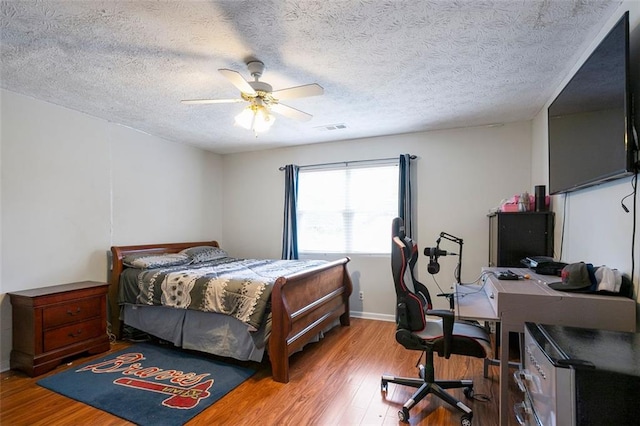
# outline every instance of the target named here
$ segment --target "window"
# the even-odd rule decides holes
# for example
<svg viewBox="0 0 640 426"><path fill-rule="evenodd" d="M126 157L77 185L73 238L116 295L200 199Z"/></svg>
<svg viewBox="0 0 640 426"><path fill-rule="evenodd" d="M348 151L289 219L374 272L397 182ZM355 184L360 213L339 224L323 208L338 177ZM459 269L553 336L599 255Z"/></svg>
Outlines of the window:
<svg viewBox="0 0 640 426"><path fill-rule="evenodd" d="M369 161L326 166L316 166L308 168L301 168L299 172L297 221L298 229L298 247L300 253L348 253L381 254L390 253L390 230L392 219L398 215L398 162L388 161Z"/></svg>

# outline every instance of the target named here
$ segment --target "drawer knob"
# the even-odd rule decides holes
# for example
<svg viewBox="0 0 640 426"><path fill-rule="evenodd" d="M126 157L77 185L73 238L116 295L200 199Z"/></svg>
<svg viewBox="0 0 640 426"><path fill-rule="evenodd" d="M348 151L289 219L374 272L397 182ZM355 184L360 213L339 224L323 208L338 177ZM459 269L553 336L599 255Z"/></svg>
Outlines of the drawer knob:
<svg viewBox="0 0 640 426"><path fill-rule="evenodd" d="M82 331L80 328L76 333L72 333L74 332L68 334L69 337L74 338L80 336L80 335L82 332Z"/></svg>
<svg viewBox="0 0 640 426"><path fill-rule="evenodd" d="M68 309L67 312L68 315L72 316L76 315L81 312L81 308L79 307L78 306L75 312L74 312Z"/></svg>

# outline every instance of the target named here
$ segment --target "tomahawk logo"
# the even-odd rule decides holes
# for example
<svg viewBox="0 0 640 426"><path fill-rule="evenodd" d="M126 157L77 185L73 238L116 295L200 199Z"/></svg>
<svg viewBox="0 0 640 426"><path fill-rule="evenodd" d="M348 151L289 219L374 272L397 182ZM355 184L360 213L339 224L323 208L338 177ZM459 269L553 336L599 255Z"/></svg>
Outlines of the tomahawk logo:
<svg viewBox="0 0 640 426"><path fill-rule="evenodd" d="M138 378L121 377L114 380L114 384L142 390L165 394L171 396L162 402L162 405L172 408L181 409L190 409L196 406L200 400L205 399L211 395L208 391L215 381L211 379L202 382L210 373L198 374L192 372L186 373L176 370L167 370L156 367L145 367L139 362L145 359L142 353L126 353L109 360L86 366L76 371L90 371L97 374L119 372L124 376L134 376ZM170 384L160 383L164 380L168 380Z"/></svg>

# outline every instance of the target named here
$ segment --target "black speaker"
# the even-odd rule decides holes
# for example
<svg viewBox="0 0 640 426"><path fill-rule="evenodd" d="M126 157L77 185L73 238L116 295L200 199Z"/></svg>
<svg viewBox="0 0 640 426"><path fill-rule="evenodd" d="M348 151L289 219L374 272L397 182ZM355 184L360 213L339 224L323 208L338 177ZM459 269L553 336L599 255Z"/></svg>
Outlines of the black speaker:
<svg viewBox="0 0 640 426"><path fill-rule="evenodd" d="M546 189L544 185L539 185L535 186L535 211L538 212L542 212L546 211Z"/></svg>

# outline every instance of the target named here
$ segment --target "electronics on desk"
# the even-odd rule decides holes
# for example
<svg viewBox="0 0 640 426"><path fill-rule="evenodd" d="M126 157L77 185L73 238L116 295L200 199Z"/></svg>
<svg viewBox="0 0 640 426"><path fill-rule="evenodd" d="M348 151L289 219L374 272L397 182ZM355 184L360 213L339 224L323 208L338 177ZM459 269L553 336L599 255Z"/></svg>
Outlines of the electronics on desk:
<svg viewBox="0 0 640 426"><path fill-rule="evenodd" d="M552 257L544 256L532 256L521 259L521 263L529 268L538 274L545 275L553 275L560 276L562 269L568 264L561 262L555 261Z"/></svg>
<svg viewBox="0 0 640 426"><path fill-rule="evenodd" d="M513 272L509 270L506 271L496 272L496 277L501 280L517 280L522 279L525 277L516 274Z"/></svg>

